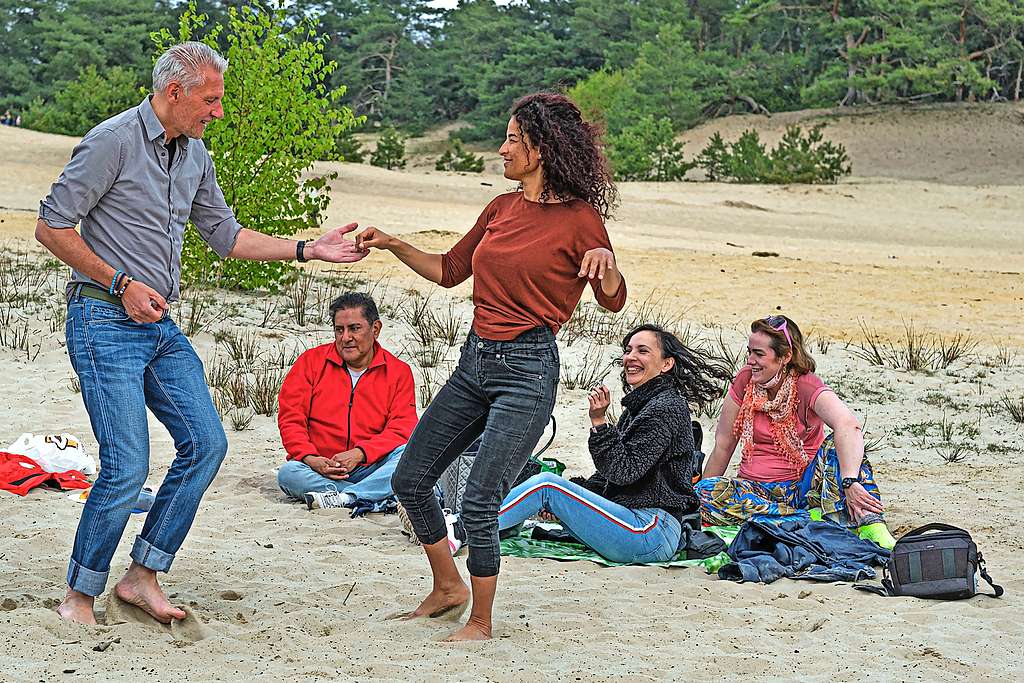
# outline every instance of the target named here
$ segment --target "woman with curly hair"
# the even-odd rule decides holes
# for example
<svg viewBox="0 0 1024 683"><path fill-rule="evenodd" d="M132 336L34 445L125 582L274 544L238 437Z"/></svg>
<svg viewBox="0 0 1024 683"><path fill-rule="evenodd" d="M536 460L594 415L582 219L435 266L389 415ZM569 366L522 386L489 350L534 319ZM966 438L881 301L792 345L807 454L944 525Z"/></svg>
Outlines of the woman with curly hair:
<svg viewBox="0 0 1024 683"><path fill-rule="evenodd" d="M407 618L461 613L471 596L451 556L457 545L449 542L446 519L434 495L434 486L445 470L478 436L482 441L466 485L461 515L470 550L467 565L471 578L473 604L468 623L449 638L455 640L491 638L491 615L500 561L497 515L502 500L534 449L553 411L560 365L554 336L572 314L588 281L599 304L611 312L623 309L627 285L617 267L604 222L615 202L616 192L593 125L583 120L579 110L565 95L537 92L515 102L501 149L505 177L520 183L519 190L498 196L488 204L471 230L446 254L426 253L373 227L356 238L364 248L387 249L419 275L444 287L453 287L473 275L474 321L453 375L429 405L412 436L392 480L394 490L426 554L433 576L433 590Z"/></svg>
<svg viewBox="0 0 1024 683"><path fill-rule="evenodd" d="M690 404L700 408L720 397L731 375L724 363L683 345L672 333L650 323L632 330L622 341L623 411L615 424L608 424L606 414L610 404L609 390L602 384L589 394L589 414L592 424L588 445L596 470L592 477L567 480L550 473L537 474L513 489L501 505L499 529L510 528L537 514L556 518L576 539L611 561L625 563L666 562L676 555L680 542L682 517L697 511L700 504L692 486L695 448L691 423Z"/></svg>
<svg viewBox="0 0 1024 683"><path fill-rule="evenodd" d="M703 521L708 524L739 524L750 518L772 521L825 517L856 530L857 534L890 549L895 543L883 520L884 507L865 452L861 428L854 414L814 372L816 365L805 345L801 330L793 320L780 314L753 321L747 345L747 362L731 384L723 404L715 436L715 444L697 488ZM737 478L723 476L738 444L743 452ZM834 431L826 437L825 425Z"/></svg>

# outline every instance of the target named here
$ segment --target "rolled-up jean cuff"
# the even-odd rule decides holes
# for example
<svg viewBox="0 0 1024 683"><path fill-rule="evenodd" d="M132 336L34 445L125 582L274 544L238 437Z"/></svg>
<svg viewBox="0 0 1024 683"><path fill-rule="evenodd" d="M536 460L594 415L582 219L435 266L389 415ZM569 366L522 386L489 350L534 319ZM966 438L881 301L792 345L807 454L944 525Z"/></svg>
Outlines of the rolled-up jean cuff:
<svg viewBox="0 0 1024 683"><path fill-rule="evenodd" d="M99 595L104 591L109 575L109 570L105 572L98 572L87 568L72 559L70 560L67 576L67 584L71 589L81 593L95 597Z"/></svg>
<svg viewBox="0 0 1024 683"><path fill-rule="evenodd" d="M175 556L159 549L146 541L140 535L135 540L130 556L137 564L157 572L168 572Z"/></svg>

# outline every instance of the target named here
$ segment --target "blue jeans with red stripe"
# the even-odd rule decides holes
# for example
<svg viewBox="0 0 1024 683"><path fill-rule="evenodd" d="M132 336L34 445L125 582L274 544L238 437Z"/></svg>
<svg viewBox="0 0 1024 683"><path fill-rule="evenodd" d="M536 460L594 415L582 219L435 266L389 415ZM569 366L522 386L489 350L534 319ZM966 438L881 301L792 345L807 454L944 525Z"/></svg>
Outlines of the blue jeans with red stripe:
<svg viewBox="0 0 1024 683"><path fill-rule="evenodd" d="M502 503L499 518L499 529L510 528L543 511L548 512L557 517L562 526L580 541L610 561L622 563L666 562L676 555L681 533L680 523L675 517L658 508L630 509L609 500L555 474L546 472L532 477L510 491Z"/></svg>

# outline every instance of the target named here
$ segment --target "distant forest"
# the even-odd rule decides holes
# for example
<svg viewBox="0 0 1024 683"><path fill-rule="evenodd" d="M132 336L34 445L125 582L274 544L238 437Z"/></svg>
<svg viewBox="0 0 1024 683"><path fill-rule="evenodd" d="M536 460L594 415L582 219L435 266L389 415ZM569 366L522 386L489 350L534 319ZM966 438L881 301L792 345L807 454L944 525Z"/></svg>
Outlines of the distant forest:
<svg viewBox="0 0 1024 683"><path fill-rule="evenodd" d="M285 4L289 22L309 22L326 45L325 56L338 62L330 84L348 86L342 101L371 125L389 125L412 133L460 119L470 125L459 133L464 140L492 140L502 137L508 109L516 97L536 89L564 89L612 131L642 117L668 118L676 132L709 118L734 113L887 103L1020 100L1024 59L1024 2L1009 0L518 0L502 6L490 0L465 0L452 10L431 9L424 0L296 0ZM166 0L0 0L0 109L27 113L52 101L69 83L86 80L89 91L110 90L110 102L138 101L138 87L148 85L153 56L152 31L174 27L185 3ZM261 4L201 1L196 4L213 22L224 21L229 6Z"/></svg>

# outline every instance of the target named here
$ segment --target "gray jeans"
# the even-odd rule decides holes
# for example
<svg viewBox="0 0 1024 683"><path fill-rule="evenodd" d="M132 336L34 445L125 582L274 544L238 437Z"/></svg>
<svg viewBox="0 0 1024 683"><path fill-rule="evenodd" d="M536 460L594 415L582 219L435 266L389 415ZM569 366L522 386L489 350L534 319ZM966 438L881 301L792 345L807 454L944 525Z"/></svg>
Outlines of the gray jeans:
<svg viewBox="0 0 1024 683"><path fill-rule="evenodd" d="M460 517L467 532L470 551L467 566L472 576L487 577L499 573L500 553L497 518L501 503L538 442L552 413L559 377L558 351L553 334L548 328L535 328L510 341L494 341L481 338L471 331L462 349L456 370L425 411L391 480L395 494L406 510L421 543L433 544L447 537L444 517L433 488L446 469L479 435L483 437L469 476Z"/></svg>

